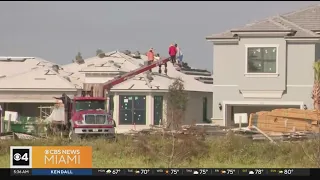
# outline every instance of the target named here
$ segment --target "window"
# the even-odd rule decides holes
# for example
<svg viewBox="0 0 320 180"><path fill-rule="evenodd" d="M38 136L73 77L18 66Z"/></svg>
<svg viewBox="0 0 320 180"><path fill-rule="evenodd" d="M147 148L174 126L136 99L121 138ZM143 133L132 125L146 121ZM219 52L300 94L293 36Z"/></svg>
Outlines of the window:
<svg viewBox="0 0 320 180"><path fill-rule="evenodd" d="M247 50L247 73L277 73L277 47L248 47Z"/></svg>
<svg viewBox="0 0 320 180"><path fill-rule="evenodd" d="M77 101L75 102L76 110L76 111L89 110L89 109L91 110L95 110L102 109L102 111L105 107L105 101L101 100L79 100L81 101Z"/></svg>
<svg viewBox="0 0 320 180"><path fill-rule="evenodd" d="M160 125L161 122L162 124L161 120L162 122L163 112L163 96L154 96L154 125Z"/></svg>
<svg viewBox="0 0 320 180"><path fill-rule="evenodd" d="M146 125L146 96L130 96L120 95L119 98L119 124L124 125L130 125L134 124L139 125Z"/></svg>

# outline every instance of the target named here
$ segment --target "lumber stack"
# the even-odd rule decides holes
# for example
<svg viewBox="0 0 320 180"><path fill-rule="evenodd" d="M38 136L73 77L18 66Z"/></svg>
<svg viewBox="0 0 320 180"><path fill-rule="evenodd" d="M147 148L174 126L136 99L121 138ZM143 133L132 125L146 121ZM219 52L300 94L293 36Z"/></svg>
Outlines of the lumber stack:
<svg viewBox="0 0 320 180"><path fill-rule="evenodd" d="M249 120L249 127L253 125L257 126L261 130L267 132L276 132L289 133L301 131L315 132L319 132L320 116L320 111L311 110L293 109L277 109L270 111L263 111L251 114Z"/></svg>

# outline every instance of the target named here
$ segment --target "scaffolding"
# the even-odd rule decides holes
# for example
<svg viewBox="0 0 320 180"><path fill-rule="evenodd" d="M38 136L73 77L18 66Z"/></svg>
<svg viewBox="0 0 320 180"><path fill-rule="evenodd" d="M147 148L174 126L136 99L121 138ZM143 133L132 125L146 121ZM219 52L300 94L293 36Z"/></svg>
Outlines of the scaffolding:
<svg viewBox="0 0 320 180"><path fill-rule="evenodd" d="M53 110L54 106L42 106L38 107L39 109L39 114L40 112L39 117L40 121L44 120L48 117L49 117Z"/></svg>

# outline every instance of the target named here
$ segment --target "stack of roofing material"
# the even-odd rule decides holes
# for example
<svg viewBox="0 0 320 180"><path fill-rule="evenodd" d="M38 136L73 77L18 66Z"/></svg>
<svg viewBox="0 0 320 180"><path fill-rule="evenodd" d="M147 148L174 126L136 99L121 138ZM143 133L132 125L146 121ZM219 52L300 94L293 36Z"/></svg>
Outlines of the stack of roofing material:
<svg viewBox="0 0 320 180"><path fill-rule="evenodd" d="M277 109L270 111L264 111L250 114L249 123L249 128L253 125L257 127L261 130L265 132L276 132L289 133L301 131L315 132L319 133L320 121L320 111L309 110L295 109Z"/></svg>
<svg viewBox="0 0 320 180"><path fill-rule="evenodd" d="M103 84L97 83L84 83L84 85L83 89L86 91L90 91L92 92L92 96L95 97L104 97Z"/></svg>

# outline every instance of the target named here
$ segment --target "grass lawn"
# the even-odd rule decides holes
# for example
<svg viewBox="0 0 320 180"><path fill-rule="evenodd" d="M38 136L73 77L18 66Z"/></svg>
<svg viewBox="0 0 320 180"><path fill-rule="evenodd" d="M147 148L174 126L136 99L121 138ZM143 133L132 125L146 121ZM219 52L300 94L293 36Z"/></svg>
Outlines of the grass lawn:
<svg viewBox="0 0 320 180"><path fill-rule="evenodd" d="M254 142L248 139L243 138L230 135L223 137L200 140L190 136L181 138L164 137L157 135L139 136L134 139L131 137L119 137L117 141L110 141L103 139L98 139L84 140L73 142L58 138L35 140L23 140L19 141L5 140L0 141L0 167L3 168L9 167L9 156L10 146L14 145L19 146L43 146L47 145L54 146L80 145L85 146L92 146L93 150L93 168L163 168L172 167L181 168L185 167L192 168L225 168L229 167L236 168L290 168L306 168L317 167L316 160L320 155L316 148L320 145L319 141L289 142L280 142L276 145L270 143L266 141L262 142Z"/></svg>

